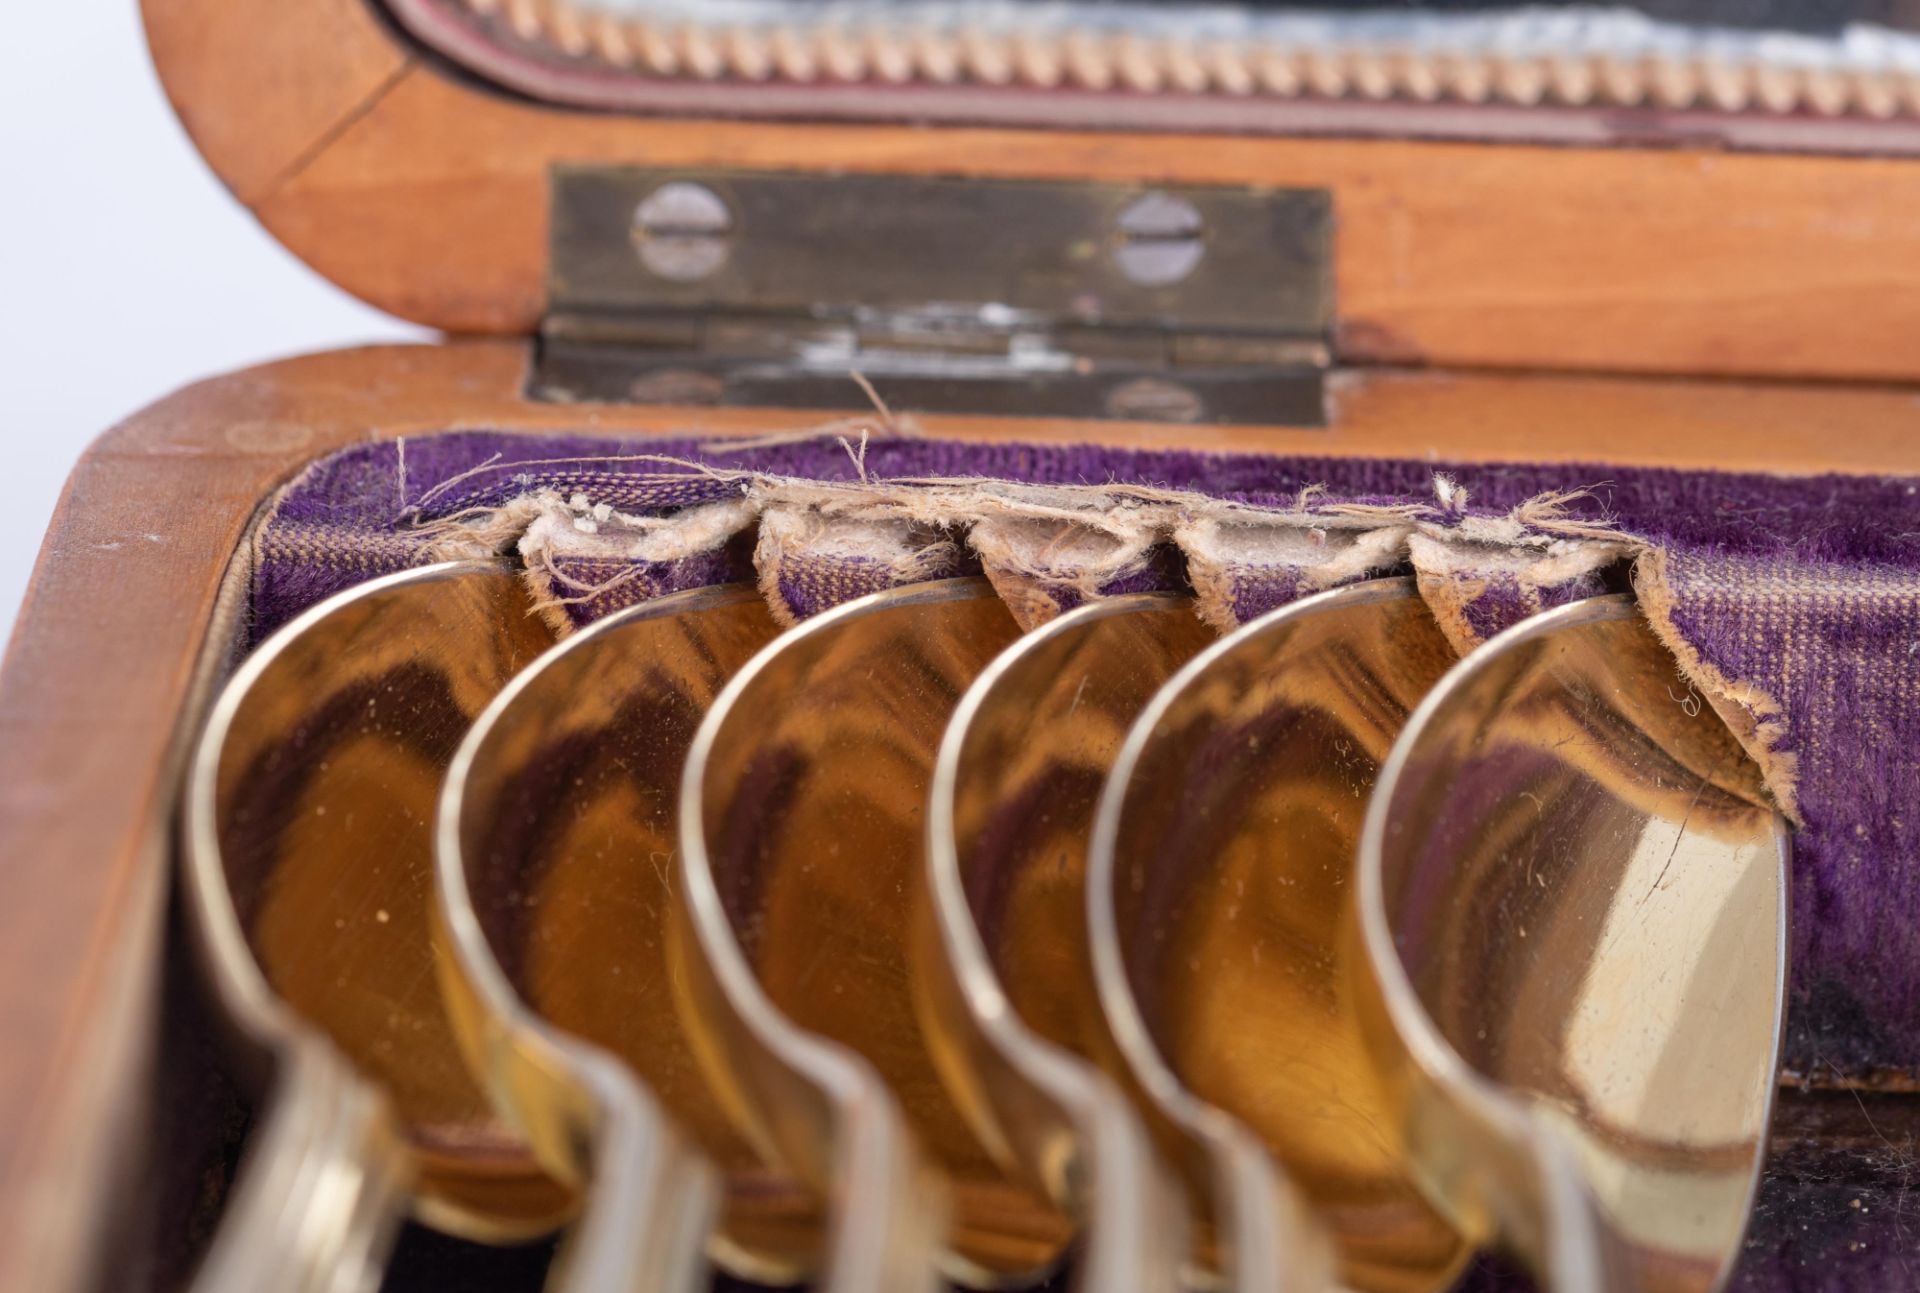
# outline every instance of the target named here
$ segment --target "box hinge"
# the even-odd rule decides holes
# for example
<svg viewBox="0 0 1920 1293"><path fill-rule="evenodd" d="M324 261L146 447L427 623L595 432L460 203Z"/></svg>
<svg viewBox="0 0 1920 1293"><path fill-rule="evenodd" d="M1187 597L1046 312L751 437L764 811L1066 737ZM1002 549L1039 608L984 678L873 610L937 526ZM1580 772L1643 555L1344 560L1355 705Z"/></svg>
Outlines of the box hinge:
<svg viewBox="0 0 1920 1293"><path fill-rule="evenodd" d="M532 395L554 401L843 408L860 403L856 372L900 411L1321 426L1331 316L1330 201L1325 191L908 177L561 167L554 172L548 314L543 322Z"/></svg>

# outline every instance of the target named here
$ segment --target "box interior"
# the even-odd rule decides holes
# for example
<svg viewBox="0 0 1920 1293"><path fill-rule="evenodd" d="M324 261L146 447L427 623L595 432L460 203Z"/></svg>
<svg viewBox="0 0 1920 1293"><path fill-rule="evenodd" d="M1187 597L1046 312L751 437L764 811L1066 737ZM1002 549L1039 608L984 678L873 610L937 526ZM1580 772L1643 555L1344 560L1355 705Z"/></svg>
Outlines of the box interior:
<svg viewBox="0 0 1920 1293"><path fill-rule="evenodd" d="M455 556L491 555L520 566L553 623L570 631L636 601L686 588L755 579L790 620L909 578L982 572L1029 623L1100 595L1157 587L1193 589L1208 619L1223 630L1309 592L1386 571L1415 572L1430 606L1462 651L1535 610L1599 591L1631 587L1676 657L1675 703L1714 703L1756 758L1795 823L1794 933L1786 1080L1800 1094L1787 1100L1738 1287L1792 1287L1801 1272L1883 1251L1907 1168L1883 1127L1903 1125L1920 1072L1920 964L1911 915L1920 905L1911 799L1920 739L1920 670L1910 649L1920 616L1920 478L1879 475L1777 475L1583 464L1524 464L1125 449L1091 444L984 444L931 438L879 420L735 442L453 432L356 446L318 460L272 500L250 538L245 640L256 643L310 605L369 577ZM176 955L160 1076L168 1095L156 1134L181 1188L161 1195L151 1288L181 1287L244 1140L246 1109ZM536 1288L550 1253L539 1244L502 1256L409 1230L387 1287ZM1513 1274L1483 1261L1466 1287L1511 1287Z"/></svg>

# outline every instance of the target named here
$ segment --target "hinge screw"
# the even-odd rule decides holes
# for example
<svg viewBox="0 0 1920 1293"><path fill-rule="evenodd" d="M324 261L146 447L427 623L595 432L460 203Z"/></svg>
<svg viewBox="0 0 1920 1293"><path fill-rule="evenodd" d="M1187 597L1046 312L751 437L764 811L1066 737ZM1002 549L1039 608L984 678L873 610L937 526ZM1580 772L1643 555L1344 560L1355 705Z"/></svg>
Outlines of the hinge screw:
<svg viewBox="0 0 1920 1293"><path fill-rule="evenodd" d="M637 205L633 221L632 237L642 264L655 275L676 282L695 282L711 276L723 267L729 258L733 227L733 215L724 200L707 186L687 181L672 181L654 190Z"/></svg>
<svg viewBox="0 0 1920 1293"><path fill-rule="evenodd" d="M1164 287L1182 281L1196 269L1204 254L1204 220L1196 206L1185 198L1155 190L1139 197L1126 206L1117 217L1113 254L1118 267L1130 282L1142 287Z"/></svg>

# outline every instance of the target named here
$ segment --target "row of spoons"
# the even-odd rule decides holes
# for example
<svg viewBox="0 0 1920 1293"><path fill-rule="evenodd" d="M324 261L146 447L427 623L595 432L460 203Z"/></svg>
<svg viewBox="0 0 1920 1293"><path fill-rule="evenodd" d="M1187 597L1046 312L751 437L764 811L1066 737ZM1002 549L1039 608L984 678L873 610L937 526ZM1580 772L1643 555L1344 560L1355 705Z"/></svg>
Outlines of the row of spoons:
<svg viewBox="0 0 1920 1293"><path fill-rule="evenodd" d="M1180 595L1140 594L1097 601L1025 635L982 579L919 584L854 601L782 632L754 589L717 588L659 598L555 643L513 570L463 562L376 580L313 608L245 660L215 705L192 766L184 819L187 890L211 977L265 1108L198 1290L372 1288L399 1216L488 1243L567 1229L547 1287L561 1293L704 1288L709 1262L744 1279L848 1293L1032 1285L1065 1268L1077 1290L1446 1289L1480 1248L1503 1248L1552 1290L1710 1289L1735 1258L1763 1158L1785 995L1787 834L1751 763L1713 712L1678 696L1674 664L1625 597L1597 598L1538 615L1458 661L1408 580L1377 580L1298 601L1216 641Z"/></svg>

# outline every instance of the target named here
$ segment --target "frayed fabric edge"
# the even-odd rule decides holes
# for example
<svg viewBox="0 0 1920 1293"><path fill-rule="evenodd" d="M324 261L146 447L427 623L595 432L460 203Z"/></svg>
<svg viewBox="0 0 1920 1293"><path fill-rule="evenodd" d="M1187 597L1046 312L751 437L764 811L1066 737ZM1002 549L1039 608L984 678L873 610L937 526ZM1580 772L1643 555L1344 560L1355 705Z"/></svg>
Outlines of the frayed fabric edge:
<svg viewBox="0 0 1920 1293"><path fill-rule="evenodd" d="M643 577L649 570L718 550L755 523L758 513L741 498L695 506L666 517L632 517L576 494L566 499L551 491L515 499L463 535L450 536L437 545L443 550L464 545L496 554L513 549L520 556L535 610L559 637L577 628L568 608L607 597ZM583 580L566 569L567 563L619 564L622 568L604 579Z"/></svg>
<svg viewBox="0 0 1920 1293"><path fill-rule="evenodd" d="M1403 563L1412 527L1395 516L1364 525L1347 516L1332 524L1304 519L1286 521L1205 515L1188 519L1174 529L1171 539L1186 557L1188 580L1195 592L1197 613L1206 624L1224 634L1270 607L1395 568ZM1258 588L1263 595L1257 607L1249 609L1250 590Z"/></svg>
<svg viewBox="0 0 1920 1293"><path fill-rule="evenodd" d="M987 577L1024 631L1036 628L1075 606L1105 595L1107 590L1145 575L1162 538L1162 526L1140 513L1099 525L992 515L972 523L966 538Z"/></svg>
<svg viewBox="0 0 1920 1293"><path fill-rule="evenodd" d="M1802 824L1797 802L1798 756L1783 747L1787 734L1785 711L1777 699L1750 683L1730 678L1704 657L1674 621L1674 595L1668 572L1666 551L1652 545L1644 545L1631 566L1637 602L1653 632L1675 657L1679 674L1705 697L1760 769L1763 782L1790 823Z"/></svg>
<svg viewBox="0 0 1920 1293"><path fill-rule="evenodd" d="M959 543L937 531L929 531L904 518L884 517L857 519L769 501L759 508L754 560L758 586L776 620L790 627L811 615L870 592L965 573L967 560Z"/></svg>
<svg viewBox="0 0 1920 1293"><path fill-rule="evenodd" d="M1560 538L1527 533L1503 540L1477 536L1466 526L1454 531L1425 525L1407 536L1406 555L1414 570L1419 590L1451 645L1464 656L1493 634L1547 608L1556 592L1592 584L1601 570L1634 556L1635 546L1618 538ZM1482 604L1487 598L1504 598L1509 604L1490 614ZM1484 537L1487 527L1474 527Z"/></svg>
<svg viewBox="0 0 1920 1293"><path fill-rule="evenodd" d="M1436 503L1351 503L1310 488L1288 509L1257 506L1185 491L1122 485L1030 485L984 477L826 482L685 464L689 470L738 485L739 497L657 517L630 516L574 495L538 490L503 504L435 520L411 531L424 561L520 552L540 611L563 634L575 628L563 607L610 592L623 576L588 586L567 578L557 563L571 554L649 564L710 552L760 526L754 559L760 586L776 616L789 625L803 616L782 593L782 570L829 534L842 555L883 563L886 583L909 583L954 572L968 546L1024 628L1058 615L1064 600L1085 600L1146 563L1156 546L1171 545L1184 555L1199 617L1223 633L1244 621L1234 591L1247 576L1285 570L1297 597L1410 564L1443 631L1463 654L1484 639L1465 613L1487 562L1515 578L1524 596L1627 562L1647 621L1675 657L1678 671L1708 698L1758 765L1783 812L1797 822L1795 758L1784 749L1785 715L1775 699L1718 671L1674 625L1663 550L1606 524L1569 515L1578 490L1540 495L1499 516L1468 513L1464 488L1436 475ZM1060 560L1065 547L1079 545L1083 566Z"/></svg>

